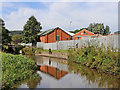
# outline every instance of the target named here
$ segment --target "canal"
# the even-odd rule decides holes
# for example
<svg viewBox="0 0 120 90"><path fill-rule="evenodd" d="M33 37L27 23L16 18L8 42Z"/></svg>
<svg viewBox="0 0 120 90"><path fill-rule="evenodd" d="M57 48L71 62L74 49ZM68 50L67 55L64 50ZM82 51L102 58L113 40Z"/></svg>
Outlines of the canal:
<svg viewBox="0 0 120 90"><path fill-rule="evenodd" d="M27 80L19 85L18 88L120 88L120 79L118 79L114 77L111 75L106 74L102 73L98 73L97 71L93 70L91 70L88 68L79 64L73 63L69 63L65 60L56 58L45 57L41 56L35 56L34 59L39 67L40 68L37 72L40 76L41 78L36 80L34 79Z"/></svg>

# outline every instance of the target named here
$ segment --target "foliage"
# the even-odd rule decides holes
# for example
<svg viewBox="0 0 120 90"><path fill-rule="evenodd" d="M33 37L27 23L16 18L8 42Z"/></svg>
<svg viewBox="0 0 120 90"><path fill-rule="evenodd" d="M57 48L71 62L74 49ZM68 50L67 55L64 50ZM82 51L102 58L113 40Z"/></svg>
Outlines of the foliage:
<svg viewBox="0 0 120 90"><path fill-rule="evenodd" d="M111 51L109 47L108 46L107 51L104 46L99 47L97 46L88 46L87 48L83 49L84 48L76 49L71 49L68 51L68 55L69 59L70 60L83 64L86 66L89 66L87 67L92 68L102 72L106 72L107 74L107 72L111 74L118 75L120 78L120 67L119 60L120 56L118 54L120 53L114 50L115 51Z"/></svg>
<svg viewBox="0 0 120 90"><path fill-rule="evenodd" d="M12 36L12 41L15 43L13 44L17 44L21 42L22 40L22 36L18 34Z"/></svg>
<svg viewBox="0 0 120 90"><path fill-rule="evenodd" d="M34 55L35 53L35 48L31 47L26 47L22 49L23 54L28 55Z"/></svg>
<svg viewBox="0 0 120 90"><path fill-rule="evenodd" d="M110 34L109 27L107 24L106 27L104 31L105 36L106 35Z"/></svg>
<svg viewBox="0 0 120 90"><path fill-rule="evenodd" d="M104 27L104 24L102 23L90 23L88 27L88 31L90 31L94 33L100 33L102 35L110 34L109 26L107 24L105 29Z"/></svg>
<svg viewBox="0 0 120 90"><path fill-rule="evenodd" d="M14 55L15 54L19 54L20 50L21 50L25 47L21 45L17 45L14 47L12 47ZM2 45L2 51L7 53L11 53L8 51L10 51L8 47L8 45Z"/></svg>
<svg viewBox="0 0 120 90"><path fill-rule="evenodd" d="M80 30L76 29L78 30L70 31L70 32L75 34L83 30L84 29L88 30L88 28L81 28Z"/></svg>
<svg viewBox="0 0 120 90"><path fill-rule="evenodd" d="M50 51L46 49L46 50L41 49L43 48L36 48L35 54L36 53L44 52L48 52ZM50 50L53 52L68 52L68 50L60 49L62 50Z"/></svg>
<svg viewBox="0 0 120 90"><path fill-rule="evenodd" d="M28 59L27 57L20 55L14 55L10 54L2 53L2 72L3 70L2 79L2 88L8 89L9 88L14 88L13 85L22 80L28 79L35 71L37 69L37 65L36 65L34 60Z"/></svg>
<svg viewBox="0 0 120 90"><path fill-rule="evenodd" d="M0 19L0 33L2 35L2 37L0 37L0 39L2 38L2 44L7 44L8 43L11 42L11 37L9 35L10 32L4 26L5 25L4 21L2 19ZM2 33L2 34L1 33ZM1 41L1 40L0 40Z"/></svg>
<svg viewBox="0 0 120 90"><path fill-rule="evenodd" d="M14 49L15 53L15 54L19 54L20 50L21 50L25 47L21 45L17 45L17 47L16 45Z"/></svg>
<svg viewBox="0 0 120 90"><path fill-rule="evenodd" d="M41 23L40 25L40 21L39 23L34 16L31 16L27 22L24 26L24 29L22 35L22 41L25 43L32 43L32 45L33 47L35 43L36 44L38 36L37 35L40 31L42 28Z"/></svg>

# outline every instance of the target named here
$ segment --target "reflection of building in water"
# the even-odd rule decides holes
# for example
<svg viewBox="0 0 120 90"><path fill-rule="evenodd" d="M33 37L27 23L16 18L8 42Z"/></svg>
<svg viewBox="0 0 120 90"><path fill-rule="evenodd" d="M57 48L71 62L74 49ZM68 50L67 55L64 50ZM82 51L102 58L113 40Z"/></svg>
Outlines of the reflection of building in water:
<svg viewBox="0 0 120 90"><path fill-rule="evenodd" d="M51 66L43 65L41 66L40 67L40 71L44 72L56 78L57 79L59 79L67 74L68 72L61 70L60 70L57 68Z"/></svg>
<svg viewBox="0 0 120 90"><path fill-rule="evenodd" d="M37 65L41 65L39 66L43 65L52 66L60 69L61 70L68 71L67 65L61 63L58 61L62 61L62 59L54 58L46 57L40 56L42 57L38 56L40 57L36 57L36 61Z"/></svg>

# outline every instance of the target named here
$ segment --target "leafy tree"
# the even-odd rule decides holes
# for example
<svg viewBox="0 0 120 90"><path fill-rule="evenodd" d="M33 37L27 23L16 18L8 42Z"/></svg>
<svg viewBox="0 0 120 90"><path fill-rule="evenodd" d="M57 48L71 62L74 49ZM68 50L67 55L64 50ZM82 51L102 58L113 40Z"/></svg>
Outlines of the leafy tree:
<svg viewBox="0 0 120 90"><path fill-rule="evenodd" d="M110 34L109 27L110 26L106 26L106 28L104 28L104 24L102 23L90 23L90 25L88 27L88 31L90 31L94 33L100 33L102 35Z"/></svg>
<svg viewBox="0 0 120 90"><path fill-rule="evenodd" d="M20 43L22 40L22 36L18 34L12 36L12 41L16 44Z"/></svg>
<svg viewBox="0 0 120 90"><path fill-rule="evenodd" d="M106 27L104 31L105 36L106 35L110 34L109 27L107 24Z"/></svg>
<svg viewBox="0 0 120 90"><path fill-rule="evenodd" d="M41 23L40 25L40 21L39 23L34 16L31 16L27 22L24 26L23 35L22 33L23 38L22 36L22 41L25 43L32 43L32 46L36 45L38 36L37 35L40 31L42 28Z"/></svg>
<svg viewBox="0 0 120 90"><path fill-rule="evenodd" d="M11 42L11 37L9 35L10 32L4 26L5 24L4 21L2 19L0 19L0 33L2 37L0 37L0 40L2 42L2 44L7 44L7 43ZM2 40L2 41L1 40Z"/></svg>
<svg viewBox="0 0 120 90"><path fill-rule="evenodd" d="M75 34L75 33L79 33L78 32L83 30L84 29L88 30L88 28L81 28L79 31L78 29L73 31L68 31Z"/></svg>

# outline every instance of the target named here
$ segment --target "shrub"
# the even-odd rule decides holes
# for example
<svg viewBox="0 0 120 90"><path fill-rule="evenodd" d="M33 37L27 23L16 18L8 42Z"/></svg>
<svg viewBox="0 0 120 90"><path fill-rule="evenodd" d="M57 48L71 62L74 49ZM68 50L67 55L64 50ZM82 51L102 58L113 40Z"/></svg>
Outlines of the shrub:
<svg viewBox="0 0 120 90"><path fill-rule="evenodd" d="M13 85L22 80L24 80L28 78L34 73L37 68L37 65L36 65L34 60L28 59L27 57L20 55L14 55L10 54L2 53L2 72L3 70L2 79L2 88L11 88Z"/></svg>
<svg viewBox="0 0 120 90"><path fill-rule="evenodd" d="M23 48L22 52L23 50L23 54L27 55L31 55L35 54L35 48L31 47L27 47Z"/></svg>
<svg viewBox="0 0 120 90"><path fill-rule="evenodd" d="M15 48L15 54L19 54L20 50L21 50L25 47L21 45L17 45Z"/></svg>

